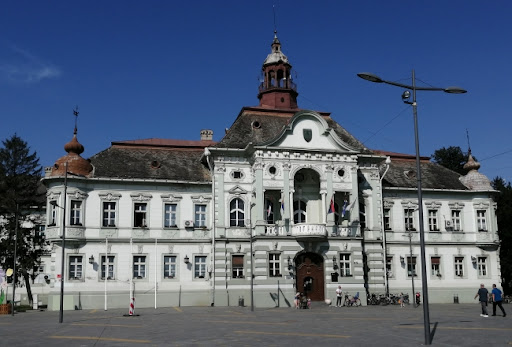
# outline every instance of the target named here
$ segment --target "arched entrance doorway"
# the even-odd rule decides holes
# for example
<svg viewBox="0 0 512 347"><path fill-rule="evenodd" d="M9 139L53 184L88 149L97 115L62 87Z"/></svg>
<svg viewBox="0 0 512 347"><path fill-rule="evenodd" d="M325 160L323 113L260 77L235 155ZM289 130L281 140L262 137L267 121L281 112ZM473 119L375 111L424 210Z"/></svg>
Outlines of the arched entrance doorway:
<svg viewBox="0 0 512 347"><path fill-rule="evenodd" d="M298 255L295 261L296 267L296 285L297 291L301 292L313 301L324 301L325 297L324 292L324 261L322 256L318 254L309 252Z"/></svg>

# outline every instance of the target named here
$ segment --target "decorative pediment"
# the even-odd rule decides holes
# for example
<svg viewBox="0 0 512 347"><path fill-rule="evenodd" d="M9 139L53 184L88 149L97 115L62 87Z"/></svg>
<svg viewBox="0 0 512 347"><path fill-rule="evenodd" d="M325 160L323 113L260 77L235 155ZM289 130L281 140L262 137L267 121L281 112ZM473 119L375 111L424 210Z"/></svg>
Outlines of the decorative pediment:
<svg viewBox="0 0 512 347"><path fill-rule="evenodd" d="M455 210L462 210L464 207L465 203L461 202L456 202L458 201L452 202L451 200L448 204L450 208L450 209Z"/></svg>
<svg viewBox="0 0 512 347"><path fill-rule="evenodd" d="M238 196L243 194L247 194L249 192L238 185L236 185L236 186L230 189L229 192L230 194L234 195L238 195Z"/></svg>
<svg viewBox="0 0 512 347"><path fill-rule="evenodd" d="M173 194L162 194L161 197L164 202L168 202L175 203L180 202L178 201L182 200L182 196L181 195Z"/></svg>
<svg viewBox="0 0 512 347"><path fill-rule="evenodd" d="M485 201L479 201L481 202L473 203L474 208L477 209L483 210L488 209L490 205L489 202Z"/></svg>
<svg viewBox="0 0 512 347"><path fill-rule="evenodd" d="M401 202L403 208L410 209L418 209L418 205L417 201L405 200Z"/></svg>
<svg viewBox="0 0 512 347"><path fill-rule="evenodd" d="M384 208L388 209L392 208L395 202L394 200L386 199L384 199L383 204Z"/></svg>
<svg viewBox="0 0 512 347"><path fill-rule="evenodd" d="M73 199L79 200L83 200L87 198L88 194L84 192L79 190L74 190L76 191L68 191L67 194L68 198Z"/></svg>
<svg viewBox="0 0 512 347"><path fill-rule="evenodd" d="M49 192L45 195L47 195L48 200L58 200L60 197L61 193L59 192Z"/></svg>
<svg viewBox="0 0 512 347"><path fill-rule="evenodd" d="M98 194L101 200L112 201L118 201L122 195L120 193L110 192L104 192Z"/></svg>
<svg viewBox="0 0 512 347"><path fill-rule="evenodd" d="M212 198L211 196L197 195L195 196L191 196L191 200L195 203L205 203L209 202Z"/></svg>
<svg viewBox="0 0 512 347"><path fill-rule="evenodd" d="M430 202L425 202L425 207L426 205L427 209L434 210L439 210L441 207L441 202L437 201L428 201Z"/></svg>
<svg viewBox="0 0 512 347"><path fill-rule="evenodd" d="M137 201L144 202L150 201L152 197L152 195L148 193L144 193L140 192L142 193L134 193L130 194L131 197L133 201Z"/></svg>

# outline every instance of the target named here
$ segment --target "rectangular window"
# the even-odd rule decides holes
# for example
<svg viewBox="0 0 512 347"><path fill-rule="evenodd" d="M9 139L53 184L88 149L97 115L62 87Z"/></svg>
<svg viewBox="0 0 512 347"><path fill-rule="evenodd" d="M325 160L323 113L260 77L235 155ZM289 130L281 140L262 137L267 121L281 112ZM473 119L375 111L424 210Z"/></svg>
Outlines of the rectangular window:
<svg viewBox="0 0 512 347"><path fill-rule="evenodd" d="M81 256L70 256L69 259L69 279L72 280L81 280L82 278L82 267L83 269L82 261L83 257Z"/></svg>
<svg viewBox="0 0 512 347"><path fill-rule="evenodd" d="M463 260L464 262L464 257L455 257L455 263L454 261L455 269L455 275L458 277L463 277L464 275L464 267Z"/></svg>
<svg viewBox="0 0 512 347"><path fill-rule="evenodd" d="M135 203L134 206L134 227L147 227L147 203Z"/></svg>
<svg viewBox="0 0 512 347"><path fill-rule="evenodd" d="M115 227L116 225L116 202L103 202L103 219L102 226L105 227Z"/></svg>
<svg viewBox="0 0 512 347"><path fill-rule="evenodd" d="M412 209L405 209L404 212L404 225L406 230L415 230L414 225L414 217L413 219L414 210Z"/></svg>
<svg viewBox="0 0 512 347"><path fill-rule="evenodd" d="M206 225L206 205L202 204L196 204L195 207L195 224L193 224L197 227L205 227Z"/></svg>
<svg viewBox="0 0 512 347"><path fill-rule="evenodd" d="M177 220L177 205L175 204L165 204L164 209L164 227L176 227L177 225L176 218Z"/></svg>
<svg viewBox="0 0 512 347"><path fill-rule="evenodd" d="M487 258L485 257L478 257L477 260L477 266L478 276L483 277L487 276Z"/></svg>
<svg viewBox="0 0 512 347"><path fill-rule="evenodd" d="M81 207L82 209L82 201L74 200L72 200L71 203L70 224L70 225L74 225L81 226L82 224Z"/></svg>
<svg viewBox="0 0 512 347"><path fill-rule="evenodd" d="M391 225L391 210L389 209L384 209L384 229L387 230L392 230Z"/></svg>
<svg viewBox="0 0 512 347"><path fill-rule="evenodd" d="M486 211L484 210L477 210L477 223L478 231L487 231L486 220Z"/></svg>
<svg viewBox="0 0 512 347"><path fill-rule="evenodd" d="M138 256L133 256L133 278L140 279L142 279L146 277L146 256L142 256L136 255Z"/></svg>
<svg viewBox="0 0 512 347"><path fill-rule="evenodd" d="M428 210L428 214L429 230L432 231L439 231L439 228L437 214L437 210Z"/></svg>
<svg viewBox="0 0 512 347"><path fill-rule="evenodd" d="M164 278L167 279L171 279L176 277L176 256L164 256Z"/></svg>
<svg viewBox="0 0 512 347"><path fill-rule="evenodd" d="M232 258L232 268L233 278L243 278L244 276L243 269L244 271L244 256L242 255L233 255Z"/></svg>
<svg viewBox="0 0 512 347"><path fill-rule="evenodd" d="M56 225L57 219L57 201L53 200L51 202L50 200L49 213L49 226L53 226Z"/></svg>
<svg viewBox="0 0 512 347"><path fill-rule="evenodd" d="M408 256L407 259L407 265L408 273L408 277L417 276L416 267L416 257L412 257Z"/></svg>
<svg viewBox="0 0 512 347"><path fill-rule="evenodd" d="M439 276L441 275L440 270L440 257L431 257L431 276Z"/></svg>
<svg viewBox="0 0 512 347"><path fill-rule="evenodd" d="M105 273L107 276L107 280L113 280L115 279L114 266L115 256L113 255L109 255L107 256L101 256L101 279L104 280L105 278Z"/></svg>
<svg viewBox="0 0 512 347"><path fill-rule="evenodd" d="M280 269L280 254L274 253L270 253L269 256L269 276L272 277L277 277L281 276Z"/></svg>
<svg viewBox="0 0 512 347"><path fill-rule="evenodd" d="M351 265L350 254L340 254L340 273L341 277L348 277L352 276L351 269Z"/></svg>
<svg viewBox="0 0 512 347"><path fill-rule="evenodd" d="M459 210L452 210L452 218L453 230L456 231L460 231L462 230L461 225L461 211Z"/></svg>
<svg viewBox="0 0 512 347"><path fill-rule="evenodd" d="M393 277L393 269L392 265L393 261L393 257L392 256L388 256L387 258L386 256L386 272L388 277Z"/></svg>
<svg viewBox="0 0 512 347"><path fill-rule="evenodd" d="M194 278L205 278L206 272L206 256L195 256L194 267Z"/></svg>

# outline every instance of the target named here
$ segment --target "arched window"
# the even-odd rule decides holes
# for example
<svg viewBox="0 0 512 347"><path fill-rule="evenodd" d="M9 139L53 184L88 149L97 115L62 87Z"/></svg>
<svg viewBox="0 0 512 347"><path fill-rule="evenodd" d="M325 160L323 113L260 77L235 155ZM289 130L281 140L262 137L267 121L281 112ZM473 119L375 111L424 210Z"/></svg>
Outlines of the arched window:
<svg viewBox="0 0 512 347"><path fill-rule="evenodd" d="M236 226L243 227L245 226L244 215L244 204L243 200L239 198L236 198L231 201L230 206L230 226Z"/></svg>
<svg viewBox="0 0 512 347"><path fill-rule="evenodd" d="M270 199L266 199L265 204L265 209L264 214L268 225L269 224L273 224L275 223L274 219L274 215L273 208L274 210L274 205Z"/></svg>
<svg viewBox="0 0 512 347"><path fill-rule="evenodd" d="M305 223L306 221L306 202L305 202L301 200L296 200L298 201L294 201L294 223Z"/></svg>

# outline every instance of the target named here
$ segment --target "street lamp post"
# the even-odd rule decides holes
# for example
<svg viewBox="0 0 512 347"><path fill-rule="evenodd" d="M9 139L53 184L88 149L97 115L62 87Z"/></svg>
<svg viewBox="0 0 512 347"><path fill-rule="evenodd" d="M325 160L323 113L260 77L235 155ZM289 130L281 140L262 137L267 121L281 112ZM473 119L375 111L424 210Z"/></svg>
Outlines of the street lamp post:
<svg viewBox="0 0 512 347"><path fill-rule="evenodd" d="M412 69L412 85L408 85L400 83L384 80L374 74L368 73L358 73L357 75L361 78L371 82L388 84L406 89L402 96L403 101L408 104L412 105L414 121L415 147L416 154L417 178L417 188L419 212L419 222L420 244L422 267L422 280L423 302L424 323L425 345L431 345L430 326L428 299L427 272L426 270L424 230L423 219L422 188L420 162L420 157L417 114L416 91L443 91L447 93L458 94L466 93L467 91L461 88L457 87L438 88L438 87L416 87L415 71ZM410 95L409 90L411 90L413 95L412 102L409 101Z"/></svg>

